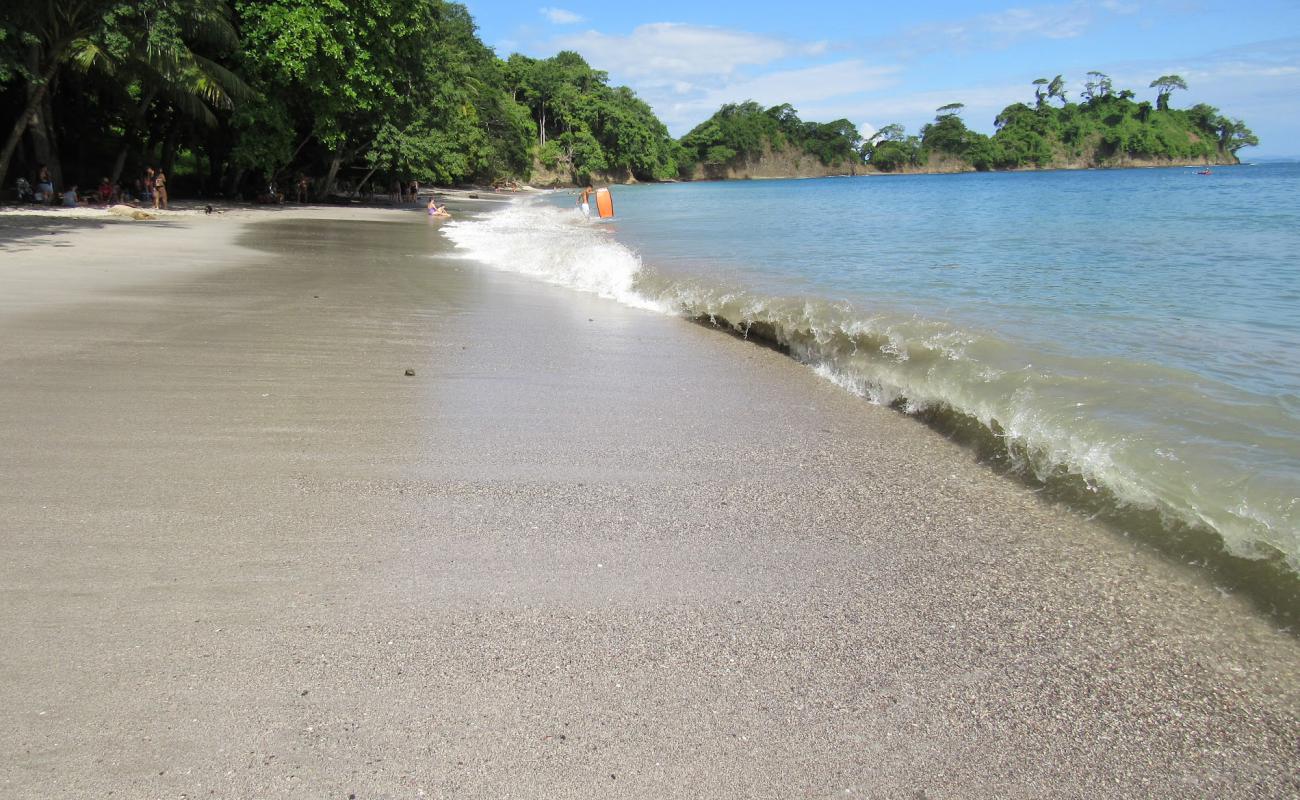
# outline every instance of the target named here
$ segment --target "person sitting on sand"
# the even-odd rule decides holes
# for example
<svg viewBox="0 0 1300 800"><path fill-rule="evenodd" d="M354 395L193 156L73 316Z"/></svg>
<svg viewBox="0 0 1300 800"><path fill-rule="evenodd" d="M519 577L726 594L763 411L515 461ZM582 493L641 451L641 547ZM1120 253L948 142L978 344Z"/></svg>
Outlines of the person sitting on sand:
<svg viewBox="0 0 1300 800"><path fill-rule="evenodd" d="M74 184L65 191L62 196L62 207L77 207L78 205L77 185Z"/></svg>
<svg viewBox="0 0 1300 800"><path fill-rule="evenodd" d="M49 204L53 201L54 191L53 179L49 170L45 164L40 164L38 170L36 181L35 202Z"/></svg>
<svg viewBox="0 0 1300 800"><path fill-rule="evenodd" d="M445 205L438 205L435 197L431 197L427 207L428 213L431 217L450 218L451 216Z"/></svg>
<svg viewBox="0 0 1300 800"><path fill-rule="evenodd" d="M97 197L100 203L107 205L111 203L115 198L115 193L114 188L107 176L103 176L97 190Z"/></svg>

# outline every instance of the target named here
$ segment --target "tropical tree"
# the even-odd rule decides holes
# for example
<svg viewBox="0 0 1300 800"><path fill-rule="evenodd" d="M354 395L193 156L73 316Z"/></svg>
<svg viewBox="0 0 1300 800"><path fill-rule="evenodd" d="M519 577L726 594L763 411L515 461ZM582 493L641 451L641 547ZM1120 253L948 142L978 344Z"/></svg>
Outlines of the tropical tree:
<svg viewBox="0 0 1300 800"><path fill-rule="evenodd" d="M0 28L5 28L22 49L21 60L12 64L23 85L25 102L13 121L8 135L0 149L0 185L4 184L9 162L24 132L31 126L38 159L53 164L53 172L58 171L50 134L50 90L61 67L85 54L87 45L104 27L108 13L118 0L73 0L61 2L38 2L34 0L18 0L0 4Z"/></svg>
<svg viewBox="0 0 1300 800"><path fill-rule="evenodd" d="M1226 117L1219 117L1218 121L1219 133L1219 144L1220 148L1235 155L1238 150L1247 146L1256 146L1260 143L1258 137L1239 119L1230 119Z"/></svg>
<svg viewBox="0 0 1300 800"><path fill-rule="evenodd" d="M1050 83L1047 88L1046 94L1047 98L1056 97L1060 98L1063 106L1067 103L1066 93L1064 89L1065 83L1062 76L1058 74Z"/></svg>
<svg viewBox="0 0 1300 800"><path fill-rule="evenodd" d="M179 5L172 0L138 0L111 10L101 38L88 42L78 61L82 64L93 63L115 79L115 85L122 90L117 102L130 109L125 119L123 137L111 174L111 181L118 181L130 151L139 145L138 138L151 108L159 104L170 118L162 122L172 134L182 118L210 128L219 124L217 113L232 110L237 103L253 101L258 96L237 74L217 60L235 53L239 45L228 6L222 1ZM175 134L169 136L161 160L164 171L171 172L177 141Z"/></svg>
<svg viewBox="0 0 1300 800"><path fill-rule="evenodd" d="M1169 107L1169 98L1173 91L1178 89L1187 90L1187 84L1181 76L1174 74L1162 76L1154 80L1149 84L1149 88L1158 88L1156 107L1158 111L1166 111Z"/></svg>
<svg viewBox="0 0 1300 800"><path fill-rule="evenodd" d="M70 71L68 79L94 72L103 77L99 89L108 93L111 106L131 108L123 123L125 135L112 173L115 181L155 99L165 101L168 111L210 125L217 121L212 111L231 108L236 100L251 96L249 89L235 74L210 57L232 53L238 45L226 0L140 0L132 3L92 0L61 0L57 2L19 1L0 10L0 16L26 47L20 73L26 85L26 103L0 153L0 182L24 130L30 132L38 160L46 162L58 183L62 172L55 136L54 101L63 71ZM166 119L170 142L175 143L176 122ZM166 151L168 162L175 148Z"/></svg>
<svg viewBox="0 0 1300 800"><path fill-rule="evenodd" d="M1083 96L1089 102L1106 98L1112 94L1112 82L1109 76L1099 71L1089 71L1087 74L1090 80L1086 81Z"/></svg>
<svg viewBox="0 0 1300 800"><path fill-rule="evenodd" d="M1048 96L1046 88L1049 84L1048 78L1038 78L1032 82L1035 87L1036 108L1042 108L1045 104L1046 100Z"/></svg>

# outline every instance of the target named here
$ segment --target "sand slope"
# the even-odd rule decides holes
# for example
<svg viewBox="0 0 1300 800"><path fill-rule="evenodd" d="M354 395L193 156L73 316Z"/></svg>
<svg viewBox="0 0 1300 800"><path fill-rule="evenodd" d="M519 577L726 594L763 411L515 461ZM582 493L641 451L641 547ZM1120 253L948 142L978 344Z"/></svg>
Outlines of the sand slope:
<svg viewBox="0 0 1300 800"><path fill-rule="evenodd" d="M1194 572L1164 562L994 476L953 445L903 416L864 405L777 354L695 326L500 274L444 254L437 230L416 212L336 212L332 222L295 214L110 223L32 230L0 217L0 680L1 785L13 796L429 797L1279 797L1294 793L1300 689L1296 642Z"/></svg>

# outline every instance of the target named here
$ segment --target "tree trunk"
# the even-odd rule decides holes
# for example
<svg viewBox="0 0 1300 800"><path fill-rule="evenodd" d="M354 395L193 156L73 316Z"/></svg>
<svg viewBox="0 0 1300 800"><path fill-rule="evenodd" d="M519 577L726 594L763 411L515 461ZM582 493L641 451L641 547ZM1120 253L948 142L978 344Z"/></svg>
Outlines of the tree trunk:
<svg viewBox="0 0 1300 800"><path fill-rule="evenodd" d="M168 127L165 137L161 157L160 169L171 179L178 147L179 131L179 123L174 118Z"/></svg>
<svg viewBox="0 0 1300 800"><path fill-rule="evenodd" d="M240 199L240 192L239 191L245 169L241 167L233 168L230 178L228 189L226 193L229 198L237 200Z"/></svg>
<svg viewBox="0 0 1300 800"><path fill-rule="evenodd" d="M545 114L545 106L542 102L539 107L539 116L540 120L539 127L539 147L544 147L546 143L545 130L546 115Z"/></svg>
<svg viewBox="0 0 1300 800"><path fill-rule="evenodd" d="M353 191L352 196L359 196L360 188L362 186L372 177L377 168L378 167L373 167L357 184Z"/></svg>
<svg viewBox="0 0 1300 800"><path fill-rule="evenodd" d="M325 199L332 193L334 185L339 169L341 168L346 140L343 140L337 147L331 160L329 169L323 186L321 190L320 198Z"/></svg>
<svg viewBox="0 0 1300 800"><path fill-rule="evenodd" d="M58 47L42 75L37 85L27 84L27 104L16 120L4 145L0 152L0 186L4 185L10 161L19 141L44 97L57 71L61 59L62 49ZM36 74L37 70L32 68L32 73Z"/></svg>
<svg viewBox="0 0 1300 800"><path fill-rule="evenodd" d="M117 183L120 179L131 148L137 144L139 131L142 126L148 109L157 93L157 88L152 88L143 96L129 119L110 179L111 183Z"/></svg>
<svg viewBox="0 0 1300 800"><path fill-rule="evenodd" d="M37 107L31 117L27 131L37 162L45 165L49 171L56 190L61 191L63 187L63 177L59 155L50 123L52 112L49 91L42 91Z"/></svg>

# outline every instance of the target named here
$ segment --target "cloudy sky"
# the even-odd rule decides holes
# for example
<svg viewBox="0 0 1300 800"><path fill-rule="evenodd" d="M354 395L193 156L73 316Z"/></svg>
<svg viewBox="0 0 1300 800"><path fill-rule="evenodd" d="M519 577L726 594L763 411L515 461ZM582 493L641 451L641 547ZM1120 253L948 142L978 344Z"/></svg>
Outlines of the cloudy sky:
<svg viewBox="0 0 1300 800"><path fill-rule="evenodd" d="M995 114L1011 102L1031 100L1033 79L1064 74L1075 98L1089 69L1109 73L1118 88L1133 88L1142 99L1155 96L1147 84L1160 75L1175 73L1186 78L1190 91L1174 95L1177 107L1205 101L1247 122L1261 138L1261 147L1241 153L1244 157L1300 156L1300 0L1244 0L1232 3L1191 0L1112 0L1033 3L982 2L872 3L813 0L703 3L668 0L644 4L555 0L556 6L518 0L467 0L484 40L504 58L514 51L541 58L569 48L610 74L611 83L631 85L679 137L725 103L753 99L767 106L789 101L806 120L850 119L866 131L899 121L913 133L945 103L966 103L965 120L974 128L991 134Z"/></svg>

